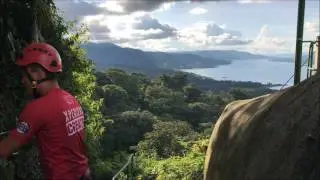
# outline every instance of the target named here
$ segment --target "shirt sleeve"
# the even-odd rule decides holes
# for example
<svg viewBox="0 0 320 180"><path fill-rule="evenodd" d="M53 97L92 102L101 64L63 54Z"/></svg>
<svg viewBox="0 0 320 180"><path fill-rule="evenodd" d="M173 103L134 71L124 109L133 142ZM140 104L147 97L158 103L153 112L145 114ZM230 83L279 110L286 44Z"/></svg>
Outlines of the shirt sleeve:
<svg viewBox="0 0 320 180"><path fill-rule="evenodd" d="M41 119L39 113L40 111L38 107L37 109L33 103L32 104L28 104L23 110L19 116L16 126L13 130L10 131L9 136L16 141L19 145L23 145L29 142L30 139L40 130L41 126Z"/></svg>

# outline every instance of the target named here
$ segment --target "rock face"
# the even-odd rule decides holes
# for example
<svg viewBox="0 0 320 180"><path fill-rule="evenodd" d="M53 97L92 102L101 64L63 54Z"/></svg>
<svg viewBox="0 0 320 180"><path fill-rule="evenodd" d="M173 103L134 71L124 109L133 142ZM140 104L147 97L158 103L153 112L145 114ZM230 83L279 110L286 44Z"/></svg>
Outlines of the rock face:
<svg viewBox="0 0 320 180"><path fill-rule="evenodd" d="M316 75L296 86L274 93L252 99L236 101L227 105L217 122L212 133L206 155L204 175L204 180L320 180L320 108L319 104L320 98L320 75Z"/></svg>

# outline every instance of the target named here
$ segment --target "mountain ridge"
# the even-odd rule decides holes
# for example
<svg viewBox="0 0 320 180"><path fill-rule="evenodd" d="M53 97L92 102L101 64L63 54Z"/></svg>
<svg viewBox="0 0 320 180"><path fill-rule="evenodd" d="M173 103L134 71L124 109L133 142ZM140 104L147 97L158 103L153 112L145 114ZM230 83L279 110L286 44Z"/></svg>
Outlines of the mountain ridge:
<svg viewBox="0 0 320 180"><path fill-rule="evenodd" d="M90 43L81 46L87 51L88 57L94 62L96 71L104 71L109 68L116 68L124 70L128 72L138 72L146 74L150 78L156 78L163 74L172 75L181 69L202 67L203 68L210 68L222 65L226 65L232 62L229 60L219 60L190 53L178 52L173 53L171 52L161 52L143 51L138 49L128 48L124 48L110 43L98 44ZM247 82L225 81L220 81L191 73L184 73L188 74L189 80L204 90L217 90L217 91L229 89L234 86L255 88L264 91L269 87L274 86L271 84L264 84L256 82Z"/></svg>
<svg viewBox="0 0 320 180"><path fill-rule="evenodd" d="M96 65L99 69L103 69L112 66L122 66L122 65L135 67L136 68L152 68L175 69L207 68L213 68L222 65L227 65L236 60L248 60L267 59L275 61L290 61L290 59L280 58L258 54L255 54L243 51L229 50L210 50L188 51L167 52L155 51L144 51L139 49L133 48L122 47L111 43L89 43L81 45L87 52L88 57L94 61Z"/></svg>

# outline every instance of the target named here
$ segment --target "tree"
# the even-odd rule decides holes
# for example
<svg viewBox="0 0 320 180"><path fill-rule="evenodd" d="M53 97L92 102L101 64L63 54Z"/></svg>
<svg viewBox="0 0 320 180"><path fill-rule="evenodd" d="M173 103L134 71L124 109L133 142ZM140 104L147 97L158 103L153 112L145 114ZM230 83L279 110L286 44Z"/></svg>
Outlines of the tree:
<svg viewBox="0 0 320 180"><path fill-rule="evenodd" d="M236 100L241 100L250 98L250 96L243 90L236 88L232 88L229 92L230 95Z"/></svg>
<svg viewBox="0 0 320 180"><path fill-rule="evenodd" d="M187 118L189 123L195 128L197 128L199 123L205 122L209 122L210 121L212 117L210 116L212 115L210 106L208 104L200 102L197 102L193 103L189 103L188 105L189 113L188 113L186 118Z"/></svg>
<svg viewBox="0 0 320 180"><path fill-rule="evenodd" d="M134 79L135 79L139 86L143 86L150 85L151 82L145 74L141 73L131 73L131 77Z"/></svg>
<svg viewBox="0 0 320 180"><path fill-rule="evenodd" d="M175 131L180 128L179 127L177 123L171 122L164 122L158 121L158 122L154 124L154 130L151 132L145 134L144 139L143 141L139 142L138 146L139 152L140 153L146 156L156 158L167 158L171 156L178 155L182 154L183 150L183 146L178 142L178 138L179 132ZM180 131L181 134L184 134L185 131Z"/></svg>
<svg viewBox="0 0 320 180"><path fill-rule="evenodd" d="M138 92L139 92L135 99L135 103L137 104L138 109L143 110L147 110L148 108L148 103L145 98L145 95L146 89L151 83L150 79L148 79L146 75L141 73L132 73L131 76L131 81L136 83L138 87Z"/></svg>
<svg viewBox="0 0 320 180"><path fill-rule="evenodd" d="M110 80L103 72L97 71L96 73L95 71L96 81L98 86L103 86L107 84L112 84L111 78Z"/></svg>
<svg viewBox="0 0 320 180"><path fill-rule="evenodd" d="M169 76L164 74L160 76L158 81L160 82L162 86L164 86L173 90L182 90L183 87L187 85L187 74L182 72L178 72L173 75L174 76Z"/></svg>
<svg viewBox="0 0 320 180"><path fill-rule="evenodd" d="M199 99L201 96L201 91L199 89L192 85L188 85L184 87L183 86L183 91L186 98L186 101L189 102L194 102L198 100L199 100Z"/></svg>
<svg viewBox="0 0 320 180"><path fill-rule="evenodd" d="M122 87L123 88L127 91L130 96L131 97L135 97L139 94L138 85L136 79L131 78L131 76L124 71L119 69L113 68L109 68L105 73L106 76L112 83Z"/></svg>
<svg viewBox="0 0 320 180"><path fill-rule="evenodd" d="M134 109L139 109L141 104L144 106L144 102L142 101L144 92L144 87L146 86L142 83L148 83L148 81L140 74L136 73L132 75L131 75L127 73L123 70L114 68L110 68L105 72L106 78L110 79L111 83L120 86L127 91L128 95L128 100L129 98L128 105L129 105Z"/></svg>
<svg viewBox="0 0 320 180"><path fill-rule="evenodd" d="M102 87L104 95L103 93L103 97L104 97L103 103L104 107L103 112L105 114L110 114L124 111L129 108L127 105L127 104L129 97L127 91L121 87L113 84L109 85L106 85Z"/></svg>
<svg viewBox="0 0 320 180"><path fill-rule="evenodd" d="M183 117L184 117L187 112L187 105L185 102L184 94L182 92L174 91L168 88L161 86L154 85L156 86L149 86L146 91L146 99L148 103L149 107L149 110L153 113L157 115L162 115L169 114L173 117L175 117L179 119Z"/></svg>
<svg viewBox="0 0 320 180"><path fill-rule="evenodd" d="M103 88L99 86L96 86L94 92L94 99L97 100L103 98L104 98L104 93L105 95Z"/></svg>
<svg viewBox="0 0 320 180"><path fill-rule="evenodd" d="M136 145L146 132L151 131L153 127L154 119L153 115L147 111L137 112L139 111L127 111L122 113L118 116L114 118L113 124L107 129L102 142L104 149L104 156L110 155L111 152L115 151L124 150L128 150L129 146Z"/></svg>
<svg viewBox="0 0 320 180"><path fill-rule="evenodd" d="M29 43L35 41L44 41L54 46L60 53L64 66L64 70L60 77L60 82L62 87L76 96L80 102L87 116L86 125L86 144L91 166L94 168L99 157L99 138L103 131L100 119L103 117L99 111L101 104L100 100L93 100L93 94L95 87L95 78L92 71L93 65L86 57L85 53L78 45L83 43L82 38L86 29L82 27L76 29L73 23L66 22L57 12L57 10L52 0L34 0L30 1L0 1L0 12L2 16L0 18L0 40L2 45L0 47L1 54L0 59L0 74L3 79L3 84L0 99L0 130L2 131L14 128L16 117L27 100L23 95L25 91L19 86L20 82L18 70L14 63L16 57L24 46ZM20 150L19 155L16 159L17 163L16 169L17 171L16 176L21 179L25 178L37 180L41 178L35 146L31 144ZM0 162L0 168L6 172L11 171ZM0 177L2 179L12 179L9 173L5 173L6 177ZM28 166L24 166L25 162L28 162Z"/></svg>

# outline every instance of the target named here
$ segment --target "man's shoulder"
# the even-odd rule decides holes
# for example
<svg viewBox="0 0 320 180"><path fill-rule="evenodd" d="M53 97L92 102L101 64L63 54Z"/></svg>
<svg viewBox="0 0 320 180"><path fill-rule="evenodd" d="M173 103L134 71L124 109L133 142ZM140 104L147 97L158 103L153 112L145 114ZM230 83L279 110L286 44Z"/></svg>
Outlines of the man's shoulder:
<svg viewBox="0 0 320 180"><path fill-rule="evenodd" d="M23 108L20 113L20 116L33 116L31 117L37 116L41 111L42 113L41 108L43 108L43 106L41 102L40 103L39 99L34 99L36 100L32 100L27 103Z"/></svg>
<svg viewBox="0 0 320 180"><path fill-rule="evenodd" d="M55 92L49 94L40 98L29 101L26 105L24 109L26 110L31 109L35 109L40 110L49 106L54 105L55 107L56 102L60 101L64 101L68 103L68 102L72 101L74 104L74 102L78 102L75 96L65 90L61 89L56 89Z"/></svg>
<svg viewBox="0 0 320 180"><path fill-rule="evenodd" d="M26 109L30 109L37 108L40 104L41 106L42 102L41 99L32 99L34 100L30 100L29 103L28 101L24 108L26 111Z"/></svg>
<svg viewBox="0 0 320 180"><path fill-rule="evenodd" d="M60 89L55 89L55 91L51 93L47 96L43 97L41 101L37 102L40 103L47 103L49 100L49 102L62 101L60 100L65 101L77 101L76 97L66 90L59 88Z"/></svg>
<svg viewBox="0 0 320 180"><path fill-rule="evenodd" d="M79 102L77 98L69 92L65 90L61 89L60 90L59 94L63 101L66 103L71 105L72 104L74 105L75 104L79 105Z"/></svg>

